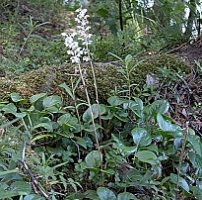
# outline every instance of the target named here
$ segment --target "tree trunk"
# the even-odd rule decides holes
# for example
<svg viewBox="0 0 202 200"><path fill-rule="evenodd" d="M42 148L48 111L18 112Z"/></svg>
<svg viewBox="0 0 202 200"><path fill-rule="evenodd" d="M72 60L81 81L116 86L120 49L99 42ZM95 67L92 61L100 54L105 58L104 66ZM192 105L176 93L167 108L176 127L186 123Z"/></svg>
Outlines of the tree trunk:
<svg viewBox="0 0 202 200"><path fill-rule="evenodd" d="M189 4L190 12L188 17L187 22L186 30L184 34L185 38L188 39L192 36L192 29L194 21L196 8L196 0L190 0Z"/></svg>

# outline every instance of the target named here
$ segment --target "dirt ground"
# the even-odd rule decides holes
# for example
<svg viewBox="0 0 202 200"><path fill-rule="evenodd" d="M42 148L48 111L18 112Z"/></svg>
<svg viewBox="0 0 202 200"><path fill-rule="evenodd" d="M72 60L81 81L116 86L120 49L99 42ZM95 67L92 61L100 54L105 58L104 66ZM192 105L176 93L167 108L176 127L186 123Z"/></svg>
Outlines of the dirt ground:
<svg viewBox="0 0 202 200"><path fill-rule="evenodd" d="M183 126L188 122L190 127L194 129L196 133L202 136L202 38L197 39L199 40L189 43L185 43L176 48L171 50L170 52L178 55L185 59L185 60L191 64L191 73L185 77L181 78L180 84L174 86L174 93L170 94L168 91L167 97L172 106L173 110L172 111L172 115L176 122ZM175 98L177 93L179 99L174 98L175 95Z"/></svg>

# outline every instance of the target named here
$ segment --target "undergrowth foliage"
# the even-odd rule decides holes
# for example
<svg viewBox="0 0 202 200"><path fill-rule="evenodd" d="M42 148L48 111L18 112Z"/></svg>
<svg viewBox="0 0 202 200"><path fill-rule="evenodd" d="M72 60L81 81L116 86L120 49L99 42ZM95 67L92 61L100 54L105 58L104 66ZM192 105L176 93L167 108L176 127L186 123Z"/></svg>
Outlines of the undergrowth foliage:
<svg viewBox="0 0 202 200"><path fill-rule="evenodd" d="M70 85L63 83L60 86L74 102L74 106L66 105L60 96L41 93L32 96L28 99L24 99L18 93L12 93L10 102L0 102L0 178L1 182L0 189L0 198L5 199L60 199L73 200L77 199L108 200L155 199L179 199L186 197L201 199L202 195L201 189L202 149L201 139L189 127L188 121L183 128L176 124L169 115L169 103L165 100L157 100L146 104L139 98L135 97L131 90L130 72L138 65L132 65L132 55L127 55L125 60L121 60L124 65L120 71L127 81L127 88L124 96L111 96L107 99L105 104L99 101L96 78L89 48L91 40L90 28L88 22L87 10L81 8L76 11L78 25L74 33L63 33L68 54L72 63L75 63L79 73L78 80ZM94 82L96 101L92 102L86 83L85 70L82 63L88 61L92 71ZM79 102L75 94L79 82L81 82L87 99Z"/></svg>
<svg viewBox="0 0 202 200"><path fill-rule="evenodd" d="M1 170L0 174L2 183L0 193L2 197L27 196L24 198L49 198L56 199L60 197L66 199L134 199L146 196L156 199L175 199L176 195L183 195L200 197L201 145L200 139L189 127L182 128L172 122L171 118L165 115L169 108L168 102L164 100L158 100L149 105L144 105L140 99L133 96L130 100L116 96L110 96L107 104L94 104L81 114L81 119L78 118L74 108L63 105L62 99L57 95L47 96L44 92L33 96L27 101L14 92L11 96L12 102L8 104L4 103L0 104L1 118ZM94 119L96 130L99 134L100 148L102 152L103 160L101 159L99 151L94 148L95 139L93 136L94 128L91 124ZM96 190L85 191L86 183L88 188ZM99 117L102 121L102 128L99 124ZM93 114L93 120L91 116L91 110Z"/></svg>

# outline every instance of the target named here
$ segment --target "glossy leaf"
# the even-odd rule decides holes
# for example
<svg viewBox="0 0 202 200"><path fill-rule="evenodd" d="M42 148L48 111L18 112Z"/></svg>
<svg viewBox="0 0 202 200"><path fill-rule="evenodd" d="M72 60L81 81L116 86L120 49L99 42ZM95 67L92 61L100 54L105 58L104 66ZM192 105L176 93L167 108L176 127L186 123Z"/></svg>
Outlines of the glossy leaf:
<svg viewBox="0 0 202 200"><path fill-rule="evenodd" d="M165 119L159 112L157 115L157 121L159 126L162 131L169 132L178 132L182 130L180 127L176 125L171 123L170 121L166 120Z"/></svg>
<svg viewBox="0 0 202 200"><path fill-rule="evenodd" d="M97 193L98 195L100 200L116 200L116 196L115 195L110 189L104 187L100 187L97 189Z"/></svg>
<svg viewBox="0 0 202 200"><path fill-rule="evenodd" d="M155 101L151 104L151 108L154 112L162 114L166 114L164 113L168 112L169 106L169 104L167 100L157 100Z"/></svg>
<svg viewBox="0 0 202 200"><path fill-rule="evenodd" d="M90 109L89 107L84 113L83 115L83 119L86 123L87 122L91 121L91 110L93 114L93 116L94 119L98 118L99 115L101 115L101 116L106 113L106 109L105 105L101 104L93 104Z"/></svg>
<svg viewBox="0 0 202 200"><path fill-rule="evenodd" d="M25 196L23 200L45 200L45 198L35 194L32 194Z"/></svg>
<svg viewBox="0 0 202 200"><path fill-rule="evenodd" d="M152 140L151 136L148 134L146 129L140 128L134 128L131 133L132 133L134 143L138 146L147 146L151 144Z"/></svg>
<svg viewBox="0 0 202 200"><path fill-rule="evenodd" d="M188 137L188 141L192 146L194 150L195 150L198 155L202 156L202 144L201 144L199 136L193 135L189 135Z"/></svg>
<svg viewBox="0 0 202 200"><path fill-rule="evenodd" d="M17 107L12 103L10 103L6 105L1 109L6 113L10 113L13 114L17 112Z"/></svg>
<svg viewBox="0 0 202 200"><path fill-rule="evenodd" d="M13 102L19 102L23 100L21 96L17 93L13 92L15 93L11 93L11 98Z"/></svg>
<svg viewBox="0 0 202 200"><path fill-rule="evenodd" d="M45 98L44 98L43 102L43 106L46 108L56 106L61 106L62 105L62 101L61 97L56 95L51 95L53 96L49 96Z"/></svg>
<svg viewBox="0 0 202 200"><path fill-rule="evenodd" d="M108 101L108 103L112 106L118 106L124 103L124 100L117 96L113 96L109 97L107 101Z"/></svg>
<svg viewBox="0 0 202 200"><path fill-rule="evenodd" d="M100 154L98 151L94 150L90 152L90 154L89 152L85 158L86 165L88 168L92 168L99 167L101 163L101 159Z"/></svg>
<svg viewBox="0 0 202 200"><path fill-rule="evenodd" d="M134 112L134 113L137 117L142 119L143 117L143 104L142 100L136 97L135 96L134 100L130 100L129 103L128 108Z"/></svg>
<svg viewBox="0 0 202 200"><path fill-rule="evenodd" d="M120 193L118 196L118 199L116 200L138 200L132 193L126 192L122 192L124 193Z"/></svg>
<svg viewBox="0 0 202 200"><path fill-rule="evenodd" d="M172 173L170 176L172 182L179 185L179 186L187 192L191 191L190 190L189 186L186 180L183 178L179 176L178 178L177 175Z"/></svg>
<svg viewBox="0 0 202 200"><path fill-rule="evenodd" d="M142 151L138 151L136 155L139 160L143 162L148 163L152 165L153 165L157 164L157 160L158 162L156 154L151 151L144 150Z"/></svg>
<svg viewBox="0 0 202 200"><path fill-rule="evenodd" d="M32 104L39 100L40 99L41 99L47 95L46 93L41 93L34 95L30 97L30 103Z"/></svg>

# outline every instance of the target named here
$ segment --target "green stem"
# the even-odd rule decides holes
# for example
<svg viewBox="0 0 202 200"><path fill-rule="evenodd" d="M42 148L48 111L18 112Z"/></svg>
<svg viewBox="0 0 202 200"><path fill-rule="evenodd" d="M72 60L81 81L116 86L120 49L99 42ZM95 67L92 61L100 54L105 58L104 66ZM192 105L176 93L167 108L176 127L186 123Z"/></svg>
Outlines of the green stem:
<svg viewBox="0 0 202 200"><path fill-rule="evenodd" d="M186 145L187 138L189 133L188 129L189 127L188 128L189 122L186 122L185 133L184 137L184 141L181 151L179 160L179 164L177 172L177 187L176 187L178 191L179 183L180 170L182 165L182 164L184 156L185 149ZM177 197L177 194L176 195Z"/></svg>
<svg viewBox="0 0 202 200"><path fill-rule="evenodd" d="M101 162L102 160L102 155L100 147L98 138L95 124L94 117L91 104L89 95L87 87L83 74L81 67L81 66L80 62L78 65L81 78L85 93L87 100L87 101L90 111L91 118L94 131L94 135L96 143L96 147L100 154Z"/></svg>

